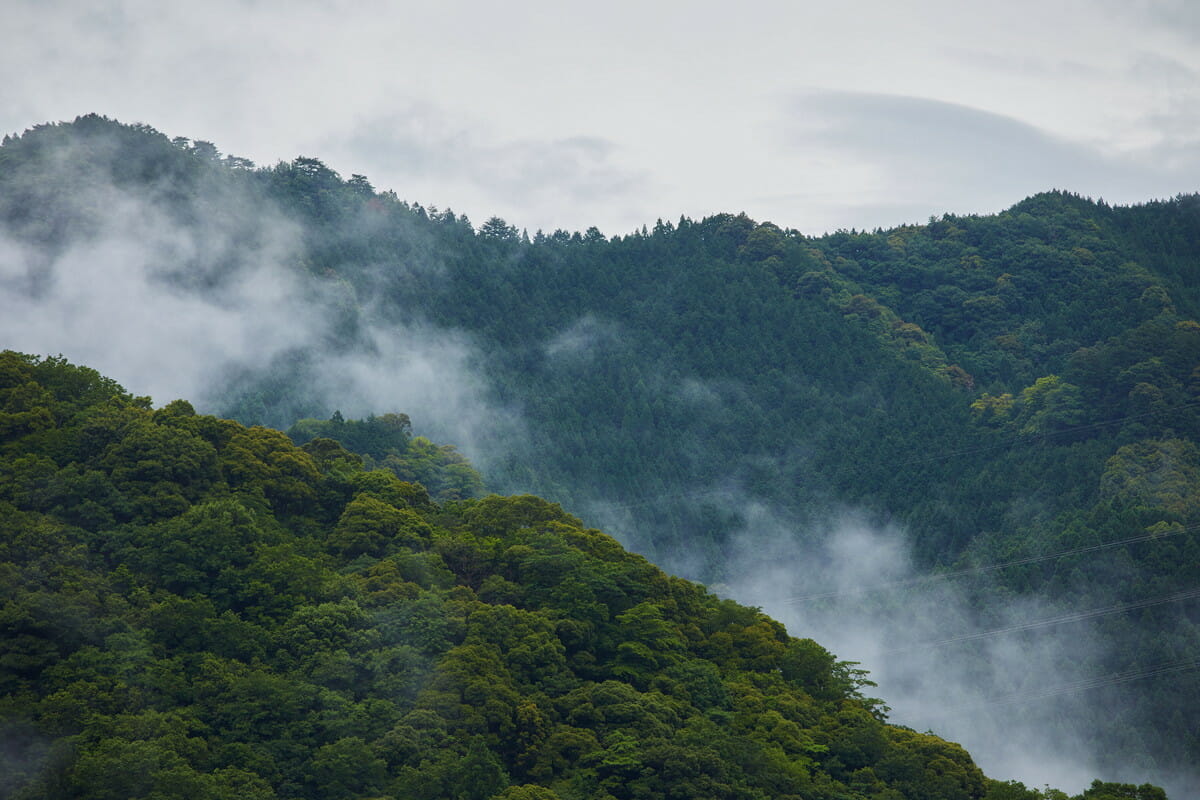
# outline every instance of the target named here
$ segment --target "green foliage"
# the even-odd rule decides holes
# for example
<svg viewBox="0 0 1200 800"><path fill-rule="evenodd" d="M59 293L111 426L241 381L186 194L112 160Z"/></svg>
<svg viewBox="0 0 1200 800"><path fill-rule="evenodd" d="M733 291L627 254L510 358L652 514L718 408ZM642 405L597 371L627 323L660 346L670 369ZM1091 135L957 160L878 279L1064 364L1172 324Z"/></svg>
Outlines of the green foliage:
<svg viewBox="0 0 1200 800"><path fill-rule="evenodd" d="M1079 800L1166 800L1166 795L1162 789L1148 784L1138 786L1127 784L1108 783L1097 780L1079 796Z"/></svg>
<svg viewBox="0 0 1200 800"><path fill-rule="evenodd" d="M1013 416L1012 425L1020 433L1026 435L1044 434L1068 429L1083 422L1086 414L1080 389L1064 381L1056 375L1040 377L1030 386L1023 389L1014 401L1010 412Z"/></svg>
<svg viewBox="0 0 1200 800"><path fill-rule="evenodd" d="M411 435L411 424L406 414L390 413L361 420L345 420L338 411L331 420L300 419L288 431L288 435L295 443L304 445L307 452L320 455L326 471L349 457L332 448L328 442L336 442L360 456L350 456L371 467L376 466L390 471L402 481L420 484L440 500L462 499L479 495L484 490L481 476L452 445L436 445L424 437Z"/></svg>
<svg viewBox="0 0 1200 800"><path fill-rule="evenodd" d="M1164 533L1095 558L1058 558L995 571L996 589L976 597L980 610L1016 594L1042 593L1098 609L1195 587L1200 376L1200 196L1116 208L1061 191L1036 195L997 215L935 218L925 225L812 237L738 214L666 223L625 236L538 232L531 240L497 217L475 230L464 216L413 206L307 156L261 170L214 147L91 116L36 128L0 146L0 223L13 243L52 256L94 234L100 193L114 186L146 198L173 223L200 228L214 245L168 269L173 288L211 298L282 214L299 233L296 279L333 302L323 354L287 353L265 370L233 372L222 386L224 412L246 422L290 426L299 450L278 433L196 414L183 400L156 410L90 369L14 353L0 354L0 500L17 591L4 599L6 692L41 692L48 666L131 625L156 648L176 648L287 671L336 695L398 670L387 695L415 703L439 656L467 639L472 602L545 614L565 652L540 681L626 681L637 690L728 715L774 675L809 701L788 706L813 731L826 705L848 697L878 717L883 707L862 695L865 677L813 645L796 644L769 622L679 586L566 512L603 507L616 511L621 539L664 565L720 582L748 500L767 504L802 524L849 505L907 528L923 566L985 565ZM536 491L559 502L485 497L479 476L455 449L414 435L402 413L346 421L312 392L319 355L368 354L366 329L417 313L432 325L466 333L481 356L474 365L488 401L520 409L526 430L488 476L496 490ZM1123 685L1134 701L1115 703L1093 749L1130 761L1188 768L1199 760L1200 737L1185 710L1196 704L1200 672ZM745 724L736 736L775 736L770 748L710 735L722 756L753 764L761 795L896 795L875 764L833 778L783 725ZM532 723L519 753L490 741L515 787L532 774L563 797L650 789L601 789L602 775L575 768L584 755L620 745L563 722L539 699L550 733ZM353 597L385 633L363 665L338 650L283 665L271 634L301 607ZM1108 654L1089 664L1094 675L1144 670L1196 651L1195 614L1158 610L1096 622ZM355 711L303 741L186 762L199 776L240 775L238 763L286 797L312 789L295 752L355 737L373 745ZM385 784L354 791L448 793L446 782L421 783L422 768L448 777L467 746L459 731L397 723ZM74 731L95 707L184 696L196 664L179 662L161 675L155 693L100 673L66 686L45 718ZM639 775L690 760L649 744ZM717 796L743 779L730 767L693 793ZM528 681L519 662L500 658L512 681ZM67 764L75 744L56 744L50 761ZM212 545L189 538L192 523L212 536ZM456 743L431 754L438 735ZM529 628L540 653L546 631Z"/></svg>
<svg viewBox="0 0 1200 800"><path fill-rule="evenodd" d="M298 513L307 510L316 498L314 486L318 483L319 473L315 463L308 454L298 449L280 432L257 426L237 432L223 449L221 467L231 487L264 496L279 513Z"/></svg>
<svg viewBox="0 0 1200 800"><path fill-rule="evenodd" d="M1122 503L1157 509L1185 519L1194 518L1200 510L1200 452L1194 442L1177 439L1147 440L1123 446L1108 460L1101 478L1101 490L1105 496Z"/></svg>
<svg viewBox="0 0 1200 800"><path fill-rule="evenodd" d="M668 576L553 504L529 495L435 504L420 487L369 469L339 447L298 448L274 431L216 422L177 403L158 411L95 397L91 405L38 382L36 358L5 356L54 425L57 460L43 454L43 430L30 428L8 440L0 556L0 701L16 747L37 757L37 765L6 777L5 792L19 798L318 798L407 797L530 800L583 797L921 797L978 800L984 781L961 747L888 726L858 692L863 676L809 640L796 640L766 616ZM172 504L83 527L71 524L72 504L53 505L44 489L61 473L78 474L85 461L123 497L138 497L162 481L177 487Z"/></svg>
<svg viewBox="0 0 1200 800"><path fill-rule="evenodd" d="M432 532L429 525L417 514L407 508L398 508L364 493L358 495L347 505L334 529L328 545L341 555L351 557L364 554L379 556L394 548L421 549L428 545Z"/></svg>

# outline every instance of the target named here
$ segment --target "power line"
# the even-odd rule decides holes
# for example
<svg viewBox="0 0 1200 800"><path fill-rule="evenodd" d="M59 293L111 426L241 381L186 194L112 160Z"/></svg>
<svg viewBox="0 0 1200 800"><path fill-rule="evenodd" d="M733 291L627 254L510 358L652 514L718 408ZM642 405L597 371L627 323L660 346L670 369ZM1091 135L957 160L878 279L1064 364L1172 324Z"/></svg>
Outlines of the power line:
<svg viewBox="0 0 1200 800"><path fill-rule="evenodd" d="M882 651L881 655L895 654L920 649L926 649L970 641L975 641L1005 634L1048 627L1095 618L1168 603L1177 602L1200 597L1200 589L1193 589L1165 596L1129 602L1106 607L1065 614L1059 616L946 638L939 640L918 643Z"/></svg>
<svg viewBox="0 0 1200 800"><path fill-rule="evenodd" d="M1092 553L1145 541L1157 540L1200 529L1200 523L1173 528L1164 532L1146 533L1116 541L1084 546L1042 555L1024 557L1003 562L930 574L914 578L884 582L843 590L835 590L798 595L788 599L787 603L798 603L813 600L860 595L882 590L935 582L964 576L996 571L1010 567L1027 565L1070 556Z"/></svg>
<svg viewBox="0 0 1200 800"><path fill-rule="evenodd" d="M968 703L937 709L936 715L945 716L999 706L1017 704L1114 685L1200 668L1200 657L1191 657L1184 659L1164 663L1150 667L1133 669L1101 676L1095 676L1041 689L996 696L972 703Z"/></svg>

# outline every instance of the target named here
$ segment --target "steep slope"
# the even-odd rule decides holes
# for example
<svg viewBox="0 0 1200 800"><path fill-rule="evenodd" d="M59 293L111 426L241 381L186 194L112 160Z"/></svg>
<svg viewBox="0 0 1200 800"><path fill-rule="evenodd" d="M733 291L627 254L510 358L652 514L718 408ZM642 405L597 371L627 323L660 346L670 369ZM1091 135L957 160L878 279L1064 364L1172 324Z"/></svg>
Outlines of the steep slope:
<svg viewBox="0 0 1200 800"><path fill-rule="evenodd" d="M297 448L278 432L195 414L184 400L156 409L89 369L4 351L0 356L0 479L2 620L0 700L6 742L2 790L12 798L354 798L358 797L551 798L1038 798L1042 793L986 780L961 748L936 737L885 724L880 701L862 697L863 673L763 615L664 573L552 504L532 496L434 502L422 487L362 463L328 438Z"/></svg>
<svg viewBox="0 0 1200 800"><path fill-rule="evenodd" d="M299 441L343 416L409 409L419 430L459 445L482 463L494 489L540 493L611 530L630 546L674 571L711 582L755 581L744 554L760 549L785 563L778 594L786 599L840 590L813 555L847 507L869 523L902 528L921 569L967 581L961 604L931 623L964 637L1091 613L1091 636L1056 622L1054 657L1030 663L1030 670L1093 701L1088 714L1051 714L1052 736L1085 738L1110 768L1190 769L1200 752L1189 710L1200 707L1200 620L1193 592L1200 585L1197 367L1200 363L1197 197L1117 209L1063 192L1035 196L994 217L947 217L890 231L844 231L818 239L736 215L663 223L620 237L562 232L526 234L495 218L477 227L449 211L410 206L358 176L345 180L313 157L260 170L204 144L88 116L68 125L41 126L0 146L0 209L4 247L21 267L5 274L11 340L36 327L39 353L100 341L97 357L120 351L120 370L145 353L139 377L184 376L202 408L285 429L307 416L293 432ZM896 594L866 598L867 611L901 622L916 604ZM435 457L463 495L475 484L455 472L455 457L426 448L410 465ZM966 674L986 674L991 652L981 646L967 656ZM451 395L423 396L418 387L454 385ZM1008 690L985 686L985 701Z"/></svg>

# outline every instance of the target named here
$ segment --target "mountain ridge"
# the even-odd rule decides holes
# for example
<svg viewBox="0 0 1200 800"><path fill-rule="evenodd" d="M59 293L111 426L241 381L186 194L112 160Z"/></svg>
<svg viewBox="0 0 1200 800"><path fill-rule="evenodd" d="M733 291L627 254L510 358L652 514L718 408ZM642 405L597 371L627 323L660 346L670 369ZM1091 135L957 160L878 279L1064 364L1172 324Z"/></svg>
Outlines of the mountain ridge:
<svg viewBox="0 0 1200 800"><path fill-rule="evenodd" d="M5 604L0 704L7 733L5 795L12 798L319 797L597 798L711 796L719 797L1042 798L1043 793L985 779L960 746L885 723L880 701L864 697L865 675L810 640L793 638L765 615L667 575L552 504L531 496L434 502L420 485L402 482L389 470L369 470L332 440L317 438L298 449L277 432L196 414L184 400L157 409L89 369L5 351L0 356L4 468L0 475L6 534L0 542ZM1104 797L1121 786L1098 783L1080 798ZM1147 785L1138 798L1164 796Z"/></svg>
<svg viewBox="0 0 1200 800"><path fill-rule="evenodd" d="M954 607L985 631L1016 601L1050 603L1045 616L1169 595L1195 585L1195 367L1199 365L1196 196L1118 208L1060 191L1039 194L997 215L937 218L924 225L813 237L734 214L659 224L624 236L559 232L529 236L494 217L477 227L454 213L410 205L358 175L345 180L313 157L261 169L196 142L92 117L74 123L39 128L0 146L0 219L23 262L8 288L14 310L37 307L69 333L79 308L103 307L54 277L103 273L121 292L87 283L91 295L119 308L129 294L178 311L146 322L166 327L171 363L191 363L204 409L286 429L302 417L324 420L340 407L362 418L406 407L435 440L456 442L501 490L545 494L676 572L718 583L747 577L743 543L756 531L780 529L767 544L822 546L830 519L850 507L875 526L903 528L920 569L944 572L1125 541L1161 525L1181 535L1005 569L990 584L976 583ZM1178 710L1200 702L1194 675L1141 682L1130 695L1099 691L1113 720L1091 711L1064 728L1061 714L1049 723L1056 737L1081 737L1134 763L1186 769L1200 745ZM1196 650L1194 608L1184 604L1101 620L1064 679L1137 671ZM819 572L794 570L792 595L824 590ZM202 317L244 326L240 347ZM136 355L144 337L133 329L115 350ZM40 323L17 314L8 333L14 339ZM414 386L453 385L448 395L422 398ZM129 326L92 320L91 332ZM986 651L970 670L986 674ZM994 695L1011 691L993 674ZM1046 667L1071 660L1058 650ZM763 525L763 506L779 524Z"/></svg>

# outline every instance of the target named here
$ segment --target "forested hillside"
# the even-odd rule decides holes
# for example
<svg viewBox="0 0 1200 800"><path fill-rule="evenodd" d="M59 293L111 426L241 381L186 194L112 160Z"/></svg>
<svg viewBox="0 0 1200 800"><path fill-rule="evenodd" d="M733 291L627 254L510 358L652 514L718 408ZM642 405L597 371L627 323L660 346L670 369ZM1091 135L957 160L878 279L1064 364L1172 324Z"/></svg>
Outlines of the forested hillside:
<svg viewBox="0 0 1200 800"><path fill-rule="evenodd" d="M412 204L356 175L345 179L314 157L260 168L204 142L168 138L149 128L84 117L71 124L40 126L0 146L0 222L6 254L22 267L4 272L6 303L41 310L61 328L104 291L103 278L131 261L153 265L132 287L143 303L176 309L182 298L202 298L202 312L231 323L249 295L265 321L233 359L219 336L192 336L162 361L174 372L202 375L201 409L289 431L296 442L335 438L365 459L456 501L480 494L483 482L443 440L468 450L490 490L537 493L604 527L664 568L709 583L737 584L746 544L762 545L758 508L787 523L772 538L817 547L829 536L830 518L846 511L903 530L923 571L978 577L963 592L981 631L1005 627L1004 609L1028 600L1051 604L1059 618L1089 613L1097 646L1059 652L1055 676L1094 698L1094 715L1054 723L1089 740L1107 766L1134 763L1151 772L1189 770L1200 760L1195 714L1200 707L1200 449L1200 196L1119 208L1064 192L1041 193L995 216L947 216L889 231L843 231L819 237L736 214L663 222L627 234L526 232L494 217L478 225L452 212ZM421 382L461 382L463 403L383 404ZM823 576L799 560L781 594L820 592ZM430 369L387 373L407 349ZM342 418L356 391L372 401L359 420ZM904 597L866 600L903 611ZM333 378L331 363L354 366Z"/></svg>
<svg viewBox="0 0 1200 800"><path fill-rule="evenodd" d="M661 571L552 503L530 496L442 500L320 436L299 449L279 432L196 414L183 399L157 409L89 368L7 352L0 353L0 599L0 709L5 745L0 754L0 795L12 798L189 798L522 798L885 798L889 800L1034 800L1067 796L987 780L960 746L886 722L880 701L865 697L863 674L811 640L794 638L770 618ZM1096 783L1081 798L1164 798L1160 789Z"/></svg>

